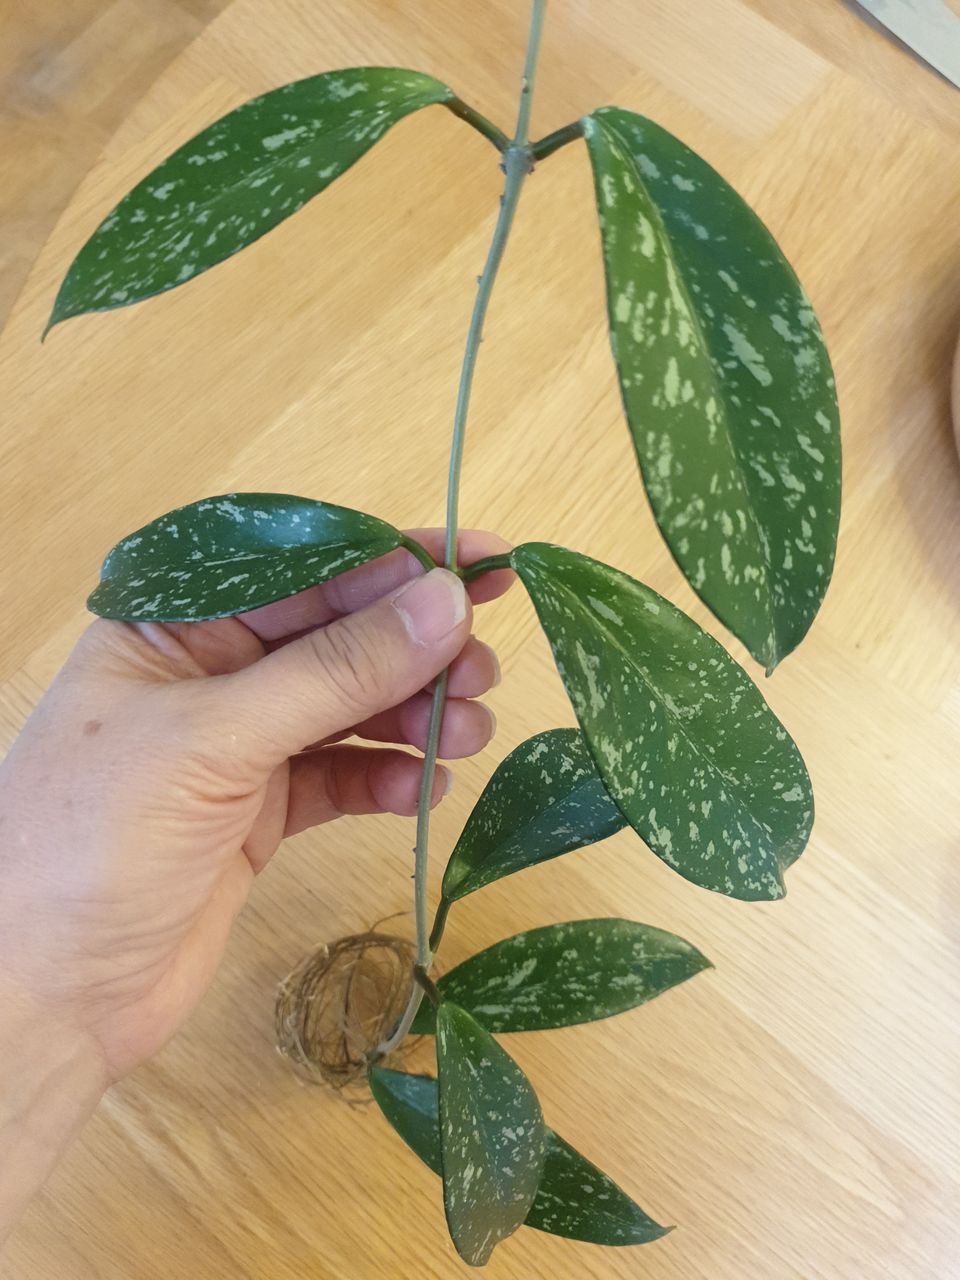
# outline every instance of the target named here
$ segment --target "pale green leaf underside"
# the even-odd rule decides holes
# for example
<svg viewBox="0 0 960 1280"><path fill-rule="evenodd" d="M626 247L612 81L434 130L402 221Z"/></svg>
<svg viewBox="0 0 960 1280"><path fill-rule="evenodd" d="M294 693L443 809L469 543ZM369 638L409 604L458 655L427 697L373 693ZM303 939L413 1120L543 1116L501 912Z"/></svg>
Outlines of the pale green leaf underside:
<svg viewBox="0 0 960 1280"><path fill-rule="evenodd" d="M580 732L575 729L556 729L537 734L516 747L498 766L471 813L446 868L443 880L443 897L449 901L458 899L501 877L609 837L627 824L607 793Z"/></svg>
<svg viewBox="0 0 960 1280"><path fill-rule="evenodd" d="M453 99L453 90L426 74L398 68L362 67L324 73L269 91L227 114L178 149L146 177L109 214L76 256L58 293L48 327L77 314L125 306L180 285L244 248L302 207L352 165L401 118L423 107Z"/></svg>
<svg viewBox="0 0 960 1280"><path fill-rule="evenodd" d="M769 671L802 640L820 607L833 568L840 504L840 436L834 379L816 316L793 271L763 223L720 175L676 138L646 118L619 108L603 108L582 121L595 179L606 274L610 332L627 417L655 517L682 571L702 599Z"/></svg>
<svg viewBox="0 0 960 1280"><path fill-rule="evenodd" d="M472 956L437 981L442 997L466 1009L493 1034L558 1028L608 1018L641 1005L710 967L710 963L697 949L675 935L653 927L621 919L590 919L546 926L510 937ZM421 1034L433 1031L434 1011L422 1005L412 1032Z"/></svg>
<svg viewBox="0 0 960 1280"><path fill-rule="evenodd" d="M546 1132L538 1099L525 1075L500 1045L465 1011L445 1001L437 1014L437 1051L439 1098L440 1147L445 1209L450 1235L461 1257L472 1266L485 1265L497 1244L522 1225L534 1201L544 1160Z"/></svg>
<svg viewBox="0 0 960 1280"><path fill-rule="evenodd" d="M551 1234L605 1246L641 1245L659 1239L671 1230L656 1223L606 1175L548 1128L546 1132L546 1153L537 1193L524 1225ZM389 1123L420 1159L437 1175L441 1174L437 1083L431 1077L410 1075L377 1066L369 1074L372 1093Z"/></svg>
<svg viewBox="0 0 960 1280"><path fill-rule="evenodd" d="M783 897L782 873L805 848L813 820L813 799L809 778L797 748L743 669L697 624L656 592L606 565L551 544L529 543L515 549L510 559L532 599L586 739L606 787L634 829L669 866L701 886L747 901Z"/></svg>
<svg viewBox="0 0 960 1280"><path fill-rule="evenodd" d="M200 621L242 613L296 593L397 548L404 540L400 531L373 516L309 499L274 493L237 493L208 498L171 511L120 541L106 557L99 584L87 602L91 611L103 617L142 622Z"/></svg>

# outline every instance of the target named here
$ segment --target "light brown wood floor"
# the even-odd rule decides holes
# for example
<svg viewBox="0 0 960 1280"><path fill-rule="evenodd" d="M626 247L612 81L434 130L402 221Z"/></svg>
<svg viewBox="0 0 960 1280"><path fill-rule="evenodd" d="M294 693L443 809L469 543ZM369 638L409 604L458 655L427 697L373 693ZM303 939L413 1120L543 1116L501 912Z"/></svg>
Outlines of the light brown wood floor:
<svg viewBox="0 0 960 1280"><path fill-rule="evenodd" d="M494 1256L492 1279L949 1280L960 1266L957 1216L960 1118L960 477L948 420L949 365L960 321L960 96L831 0L552 0L535 116L541 133L606 100L653 114L716 163L762 211L796 265L827 327L844 410L846 500L836 581L811 636L763 689L806 753L818 797L818 827L783 904L765 908L727 902L684 884L626 834L476 894L452 917L443 964L525 927L588 915L621 914L671 928L704 948L717 969L625 1019L509 1041L538 1087L549 1122L678 1231L646 1251L606 1253L522 1231ZM21 261L46 234L67 185L88 172L43 248L0 341L0 526L5 590L0 619L0 735L9 741L85 620L82 603L106 546L169 506L233 487L302 491L410 524L439 519L456 373L474 283L494 216L500 177L488 146L441 110L404 122L321 199L250 250L182 289L139 308L74 321L37 343L59 278L76 247L122 193L176 143L252 93L314 70L360 62L399 62L434 72L501 121L510 119L527 15L517 0L236 0L202 32L206 6L130 4L5 14L7 129L19 132L3 197L23 228ZM410 823L385 819L352 822L293 840L260 881L217 984L183 1036L112 1095L15 1235L0 1271L6 1280L387 1280L464 1275L445 1240L436 1181L407 1154L373 1109L355 1109L295 1083L272 1050L271 1003L275 983L309 946L408 907ZM663 548L642 498L611 372L590 181L581 148L569 147L541 166L525 193L483 350L463 489L465 521L573 545L636 574L708 623ZM529 732L572 720L529 609L516 591L480 623L504 655L497 743L484 759L466 764L435 822L435 875L492 763ZM148 93L144 81L190 39Z"/></svg>

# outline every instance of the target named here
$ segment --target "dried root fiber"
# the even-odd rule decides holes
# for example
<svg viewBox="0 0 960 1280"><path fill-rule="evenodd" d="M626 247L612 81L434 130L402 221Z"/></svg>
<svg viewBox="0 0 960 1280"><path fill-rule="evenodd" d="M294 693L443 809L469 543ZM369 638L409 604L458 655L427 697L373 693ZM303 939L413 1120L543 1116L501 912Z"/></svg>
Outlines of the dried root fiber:
<svg viewBox="0 0 960 1280"><path fill-rule="evenodd" d="M300 1077L313 1083L324 1083L337 1090L361 1082L377 1048L395 1027L406 1005L411 987L414 949L410 941L386 934L368 932L347 936L313 951L280 983L275 1008L275 1027L278 1051L288 1060Z"/></svg>

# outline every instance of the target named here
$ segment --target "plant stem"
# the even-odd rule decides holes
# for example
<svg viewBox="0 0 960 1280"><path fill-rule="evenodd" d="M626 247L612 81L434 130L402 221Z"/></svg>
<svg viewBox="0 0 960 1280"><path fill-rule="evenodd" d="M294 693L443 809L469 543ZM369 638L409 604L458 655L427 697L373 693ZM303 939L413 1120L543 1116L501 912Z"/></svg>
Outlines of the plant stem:
<svg viewBox="0 0 960 1280"><path fill-rule="evenodd" d="M452 902L445 898L441 898L435 916L429 939L430 950L435 953L443 933Z"/></svg>
<svg viewBox="0 0 960 1280"><path fill-rule="evenodd" d="M478 286L463 359L455 411L447 489L445 566L456 572L459 519L459 494L465 435L474 373L489 302L508 238L523 182L532 167L528 136L534 81L547 0L534 0L514 138L503 152L504 188L492 241ZM416 965L426 974L432 962L429 934L427 883L430 804L447 686L447 673L443 673L435 685L418 806L414 880L417 951ZM399 1045L412 1023L424 994L422 985L415 981L405 1013L393 1034L377 1048L383 1057Z"/></svg>
<svg viewBox="0 0 960 1280"><path fill-rule="evenodd" d="M414 539L408 537L404 537L400 545L413 555L424 568L428 572L438 566L423 545Z"/></svg>
<svg viewBox="0 0 960 1280"><path fill-rule="evenodd" d="M491 142L501 152L506 150L510 143L509 138L500 128L458 97L454 97L444 104L452 113L468 123Z"/></svg>
<svg viewBox="0 0 960 1280"><path fill-rule="evenodd" d="M484 558L475 562L459 571L464 582L468 583L489 572L505 569L512 569L510 552Z"/></svg>
<svg viewBox="0 0 960 1280"><path fill-rule="evenodd" d="M550 133L532 144L531 153L535 162L544 159L555 151L582 136L583 132L582 122L577 120Z"/></svg>

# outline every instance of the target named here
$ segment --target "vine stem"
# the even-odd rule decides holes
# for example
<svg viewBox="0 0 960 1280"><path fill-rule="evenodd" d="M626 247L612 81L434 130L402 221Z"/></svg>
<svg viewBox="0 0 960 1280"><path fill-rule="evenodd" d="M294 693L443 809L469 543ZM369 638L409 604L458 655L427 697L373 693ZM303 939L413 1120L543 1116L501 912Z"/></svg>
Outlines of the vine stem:
<svg viewBox="0 0 960 1280"><path fill-rule="evenodd" d="M529 136L529 126L538 57L547 0L533 0L531 19L514 137L503 153L504 186L499 213L484 268L479 281L464 352L454 418L447 489L445 550L445 568L456 572L459 523L459 498L465 436L475 369L490 299L511 229L522 186L533 165ZM435 685L418 805L414 879L417 950L416 966L427 975L432 962L429 929L427 872L430 805L447 687L447 672L442 673ZM378 1046L378 1053L384 1057L401 1043L411 1027L425 992L420 982L414 983L406 1010L392 1035Z"/></svg>

